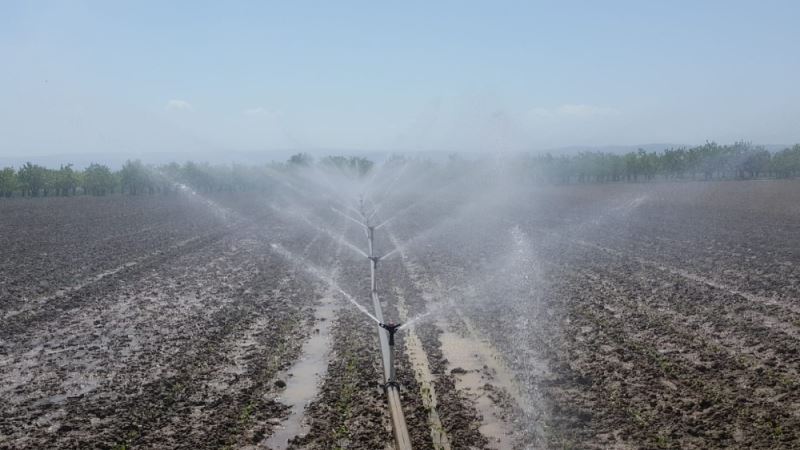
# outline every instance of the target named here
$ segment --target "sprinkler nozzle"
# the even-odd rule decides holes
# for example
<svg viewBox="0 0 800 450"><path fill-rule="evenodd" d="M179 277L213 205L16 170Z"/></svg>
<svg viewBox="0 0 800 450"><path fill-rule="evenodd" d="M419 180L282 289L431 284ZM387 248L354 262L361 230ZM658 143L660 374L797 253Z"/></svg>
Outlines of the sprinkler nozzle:
<svg viewBox="0 0 800 450"><path fill-rule="evenodd" d="M380 323L379 326L387 330L389 334L389 345L394 347L394 336L395 334L402 324L398 323Z"/></svg>
<svg viewBox="0 0 800 450"><path fill-rule="evenodd" d="M368 256L368 259L372 261L375 265L377 268L378 263L381 258L382 257L376 256Z"/></svg>
<svg viewBox="0 0 800 450"><path fill-rule="evenodd" d="M403 324L397 323L380 323L380 326L385 329L391 333L393 333Z"/></svg>

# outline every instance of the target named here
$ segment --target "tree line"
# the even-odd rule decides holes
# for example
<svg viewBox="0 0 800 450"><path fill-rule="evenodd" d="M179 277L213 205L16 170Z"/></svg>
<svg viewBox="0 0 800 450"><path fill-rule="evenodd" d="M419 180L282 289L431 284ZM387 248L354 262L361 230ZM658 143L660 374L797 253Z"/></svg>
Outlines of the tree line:
<svg viewBox="0 0 800 450"><path fill-rule="evenodd" d="M17 170L9 166L0 171L0 196L7 197L19 196L30 197L89 195L101 196L118 193L134 195L173 193L183 189L189 189L203 193L265 190L270 187L276 174L285 174L297 169L317 166L336 171L349 176L362 177L371 171L375 163L364 157L329 156L316 162L312 156L305 153L294 154L286 163L274 163L258 166L237 164L229 165L214 165L189 161L183 164L173 163L157 166L144 164L138 160L127 160L120 169L115 171L104 165L93 163L83 170L75 170L72 164L61 165L59 169L52 169L28 162Z"/></svg>
<svg viewBox="0 0 800 450"><path fill-rule="evenodd" d="M183 164L173 163L159 166L147 165L138 160L128 161L118 171L101 164L92 164L83 170L75 170L71 164L61 165L59 169L52 169L28 162L18 169L7 167L0 171L0 195L6 197L19 196L23 197L124 194L136 195L169 193L188 188L202 193L268 190L276 174L284 174L303 168L315 167L333 170L352 177L363 177L373 169L375 163L364 157L328 156L317 161L309 154L297 153L284 163L274 163L258 166L236 164L228 165L188 162ZM583 152L573 155L529 154L521 155L512 162L517 175L537 182L558 183L636 182L659 179L670 180L705 180L771 178L795 178L800 176L800 144L774 152L744 141L725 146L710 141L702 146L673 148L655 152L642 150L621 154L598 152ZM460 161L455 155L450 161L451 168Z"/></svg>
<svg viewBox="0 0 800 450"><path fill-rule="evenodd" d="M737 142L731 145L721 145L711 141L701 146L672 148L649 152L641 149L623 154L596 152L583 152L576 155L555 157L550 154L527 156L521 161L524 171L541 180L557 182L598 182L664 180L708 180L774 178L794 178L800 176L800 144L772 153L763 146L755 146L748 142Z"/></svg>

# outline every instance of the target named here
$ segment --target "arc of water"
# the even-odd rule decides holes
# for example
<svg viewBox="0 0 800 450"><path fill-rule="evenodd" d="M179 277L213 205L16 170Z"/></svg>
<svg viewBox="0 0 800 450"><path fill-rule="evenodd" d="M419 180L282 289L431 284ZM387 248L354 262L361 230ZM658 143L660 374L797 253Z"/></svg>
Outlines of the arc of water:
<svg viewBox="0 0 800 450"><path fill-rule="evenodd" d="M271 169L269 169L270 172L274 172L273 176L277 182L293 191L298 194L308 199L317 199L316 195L307 191L296 186L289 180L287 180L285 175L278 173ZM326 199L333 202L340 203L340 202L332 197L325 191L320 190L320 194Z"/></svg>
<svg viewBox="0 0 800 450"><path fill-rule="evenodd" d="M388 194L394 186L402 177L407 169L408 165L403 165L400 170L397 176L393 179L391 181L385 189L383 189L380 195L372 196L371 197L381 199L377 202L373 202L374 205L373 216L386 200L388 198Z"/></svg>
<svg viewBox="0 0 800 450"><path fill-rule="evenodd" d="M389 259L389 258L400 250L400 247L395 247L394 249L380 257L380 260L383 261Z"/></svg>
<svg viewBox="0 0 800 450"><path fill-rule="evenodd" d="M385 196L393 189L396 184L404 175L406 171L409 166L406 164L401 167L399 172L397 176L393 179L391 181L387 187L387 188L383 190L384 194L384 199L385 201Z"/></svg>
<svg viewBox="0 0 800 450"><path fill-rule="evenodd" d="M268 204L269 207L278 213L290 216L303 221L305 223L310 227L318 231L327 235L332 239L344 245L361 256L368 257L367 253L355 245L350 242L342 235L337 234L325 228L318 226L305 216L299 213L294 213L279 209L272 204Z"/></svg>
<svg viewBox="0 0 800 450"><path fill-rule="evenodd" d="M386 225L392 221L400 217L407 212L413 208L421 205L431 200L433 197L432 195L425 198L416 201L397 211L391 216L375 227L377 229L378 229Z"/></svg>
<svg viewBox="0 0 800 450"><path fill-rule="evenodd" d="M350 242L342 235L338 235L331 231L323 228L316 225L306 218L304 218L307 224L318 231L322 232L326 234L331 238L344 245L358 254L364 257L368 257L367 253L355 245Z"/></svg>
<svg viewBox="0 0 800 450"><path fill-rule="evenodd" d="M350 220L359 225L363 227L367 227L368 226L364 223L355 218L354 218L347 214L336 208L331 206L330 208L335 212Z"/></svg>
<svg viewBox="0 0 800 450"><path fill-rule="evenodd" d="M381 204L376 205L373 210L369 215L368 220L371 220L379 211L383 205Z"/></svg>
<svg viewBox="0 0 800 450"><path fill-rule="evenodd" d="M429 193L429 195L410 204L395 212L392 216L385 220L375 227L376 230L386 225L392 221L400 217L407 212L415 207L420 206L430 201L435 198L434 194L444 190L445 189L456 183L453 180L445 185L440 187L433 193Z"/></svg>
<svg viewBox="0 0 800 450"><path fill-rule="evenodd" d="M338 283L321 269L310 262L306 259L291 252L279 244L271 242L270 246L279 254L305 271L320 280L324 282L332 289L339 293L361 312L373 321L380 325L381 322L352 296L341 288ZM297 263L302 261L302 265Z"/></svg>
<svg viewBox="0 0 800 450"><path fill-rule="evenodd" d="M301 189L293 184L287 175L270 168L265 169L271 174L276 181L292 190L305 198L317 200L320 195L329 201L338 204L343 208L352 209L346 203L342 197L338 196L333 196L330 194L338 192L329 183L327 187L305 177L301 177L300 181L306 181L308 185L316 192L309 192L308 189Z"/></svg>
<svg viewBox="0 0 800 450"><path fill-rule="evenodd" d="M410 328L423 321L427 318L432 318L441 311L445 309L452 309L454 302L452 298L448 298L446 299L440 300L428 305L426 311L410 319L400 326L399 329L402 330Z"/></svg>
<svg viewBox="0 0 800 450"><path fill-rule="evenodd" d="M465 208L461 208L454 216L447 217L446 219L439 222L430 227L419 232L417 234L405 241L396 245L395 249L394 249L380 258L382 259L386 259L394 254L407 248L414 243L422 241L429 238L429 237L443 228L453 223L457 223L461 220L461 216L465 215Z"/></svg>
<svg viewBox="0 0 800 450"><path fill-rule="evenodd" d="M384 164L380 165L379 169L371 171L369 176L365 182L362 191L362 196L367 192L378 177L378 173L386 172L386 164L385 166L386 159L384 159Z"/></svg>
<svg viewBox="0 0 800 450"><path fill-rule="evenodd" d="M360 211L356 208L355 207L347 206L346 209L359 215L363 217L363 216Z"/></svg>
<svg viewBox="0 0 800 450"><path fill-rule="evenodd" d="M413 326L418 322L425 318L426 317L430 316L431 312L432 311L428 311L426 312L408 320L399 327L398 330L404 330L409 328Z"/></svg>
<svg viewBox="0 0 800 450"><path fill-rule="evenodd" d="M313 179L307 180L320 186L320 191L325 192L329 194L333 194L337 197L340 204L346 204L347 201L352 194L352 192L348 193L345 196L340 190L342 185L337 184L330 180L328 174L316 167L312 167L312 172L317 175ZM308 179L307 175L305 178Z"/></svg>
<svg viewBox="0 0 800 450"><path fill-rule="evenodd" d="M213 214L229 222L233 219L238 220L243 220L242 216L236 212L223 206L207 197L199 193L184 183L176 181L168 175L159 169L158 174L167 180L176 188L181 192L187 194L191 197L196 199L203 203Z"/></svg>

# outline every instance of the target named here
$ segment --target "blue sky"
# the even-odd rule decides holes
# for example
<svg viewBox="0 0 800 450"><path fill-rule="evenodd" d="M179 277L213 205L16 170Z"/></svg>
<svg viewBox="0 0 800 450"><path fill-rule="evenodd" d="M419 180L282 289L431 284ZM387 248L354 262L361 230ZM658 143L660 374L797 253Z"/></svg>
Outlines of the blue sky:
<svg viewBox="0 0 800 450"><path fill-rule="evenodd" d="M658 142L685 144L744 139L767 144L800 143L800 1L466 2L200 2L0 1L0 155L110 152L209 151L295 149L497 151L542 149L574 145L631 145Z"/></svg>

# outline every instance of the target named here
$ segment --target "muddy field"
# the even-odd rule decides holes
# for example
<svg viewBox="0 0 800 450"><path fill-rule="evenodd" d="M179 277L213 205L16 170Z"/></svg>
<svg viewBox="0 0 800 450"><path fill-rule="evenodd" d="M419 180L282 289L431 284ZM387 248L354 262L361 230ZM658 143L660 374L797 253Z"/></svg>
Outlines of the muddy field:
<svg viewBox="0 0 800 450"><path fill-rule="evenodd" d="M398 370L406 419L416 448L797 448L800 437L800 182L718 182L536 187L483 186L442 180L425 198L401 186L380 206L378 220L400 214L376 232L378 253L396 252L379 264L379 289L386 317L404 322L427 313L399 338ZM0 202L0 448L391 448L393 435L381 385L382 367L375 325L345 299L339 288L369 306L369 262L352 246L366 250L364 231L331 209L324 190L285 188L268 193L136 197L15 199Z"/></svg>

